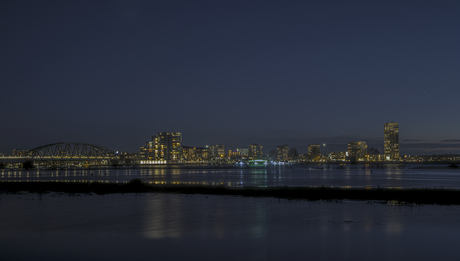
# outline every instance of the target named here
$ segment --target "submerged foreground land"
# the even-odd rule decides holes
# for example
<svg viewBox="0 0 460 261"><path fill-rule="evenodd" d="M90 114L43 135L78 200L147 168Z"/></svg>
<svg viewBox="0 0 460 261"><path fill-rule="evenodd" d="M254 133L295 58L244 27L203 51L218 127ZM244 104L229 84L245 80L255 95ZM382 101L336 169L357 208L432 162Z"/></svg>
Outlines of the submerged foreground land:
<svg viewBox="0 0 460 261"><path fill-rule="evenodd" d="M352 188L330 187L323 186L317 187L290 187L286 186L280 187L242 187L238 188L222 186L190 185L164 185L150 184L138 179L134 179L129 182L123 184L109 183L53 182L0 182L0 191L6 193L18 193L25 192L40 193L57 192L73 194L79 193L84 194L143 193L149 192L191 194L223 195L257 197L270 197L290 199L319 200L360 200L383 201L405 204L429 204L452 205L460 205L460 190L454 189L424 188Z"/></svg>

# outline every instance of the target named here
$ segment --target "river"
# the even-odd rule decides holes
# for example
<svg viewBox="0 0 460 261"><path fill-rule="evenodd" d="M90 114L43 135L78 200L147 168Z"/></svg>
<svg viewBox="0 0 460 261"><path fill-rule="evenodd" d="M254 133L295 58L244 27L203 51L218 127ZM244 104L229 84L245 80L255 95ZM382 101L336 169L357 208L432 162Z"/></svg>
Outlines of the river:
<svg viewBox="0 0 460 261"><path fill-rule="evenodd" d="M230 187L253 186L326 186L349 187L412 187L451 188L460 189L460 169L450 168L445 165L411 165L388 164L384 165L314 165L283 167L277 166L254 168L170 168L114 169L40 170L0 170L0 181L53 181L76 182L113 182L123 183L136 178L152 183L173 184L190 184L225 185Z"/></svg>
<svg viewBox="0 0 460 261"><path fill-rule="evenodd" d="M30 193L16 194L0 194L0 253L3 260L176 260L193 259L208 260L368 260L458 260L460 253L457 243L460 239L460 206L400 205L391 202L341 201L333 202L243 197L152 193L136 194L89 195L70 196L66 194L52 193L41 195ZM107 170L1 171L1 181L38 181L42 180L124 182L134 178L141 178L149 182L225 184L231 186L328 186L443 187L459 188L459 171L454 169L436 168L415 169L408 167L370 168L355 166L341 168L318 165L305 168L229 169L129 169Z"/></svg>

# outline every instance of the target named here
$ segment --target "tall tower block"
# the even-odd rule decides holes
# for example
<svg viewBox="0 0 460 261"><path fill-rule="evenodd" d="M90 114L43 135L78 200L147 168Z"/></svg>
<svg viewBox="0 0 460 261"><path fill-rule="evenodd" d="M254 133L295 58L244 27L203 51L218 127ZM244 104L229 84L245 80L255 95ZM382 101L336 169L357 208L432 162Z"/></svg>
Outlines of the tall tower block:
<svg viewBox="0 0 460 261"><path fill-rule="evenodd" d="M384 124L384 152L385 160L388 161L398 161L400 156L399 145L399 127L398 123L393 122L389 122Z"/></svg>

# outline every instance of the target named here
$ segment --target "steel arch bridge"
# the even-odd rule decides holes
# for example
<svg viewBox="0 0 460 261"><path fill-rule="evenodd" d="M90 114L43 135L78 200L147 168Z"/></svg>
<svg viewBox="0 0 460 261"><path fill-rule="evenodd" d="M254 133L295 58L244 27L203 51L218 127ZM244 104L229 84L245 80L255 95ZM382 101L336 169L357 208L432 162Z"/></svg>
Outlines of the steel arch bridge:
<svg viewBox="0 0 460 261"><path fill-rule="evenodd" d="M96 145L91 144L79 143L54 143L35 148L29 151L31 160L98 160L113 159L117 157L114 152L104 147Z"/></svg>

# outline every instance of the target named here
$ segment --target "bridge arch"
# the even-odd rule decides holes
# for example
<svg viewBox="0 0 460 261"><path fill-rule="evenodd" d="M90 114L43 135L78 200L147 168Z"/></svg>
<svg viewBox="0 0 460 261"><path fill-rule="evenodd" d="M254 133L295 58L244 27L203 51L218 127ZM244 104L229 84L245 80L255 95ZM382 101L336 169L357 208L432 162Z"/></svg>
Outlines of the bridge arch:
<svg viewBox="0 0 460 261"><path fill-rule="evenodd" d="M65 160L75 160L106 159L115 158L115 153L109 149L98 145L82 143L66 143L62 142L58 143L49 144L37 147L31 150L29 154L32 160L58 159Z"/></svg>

